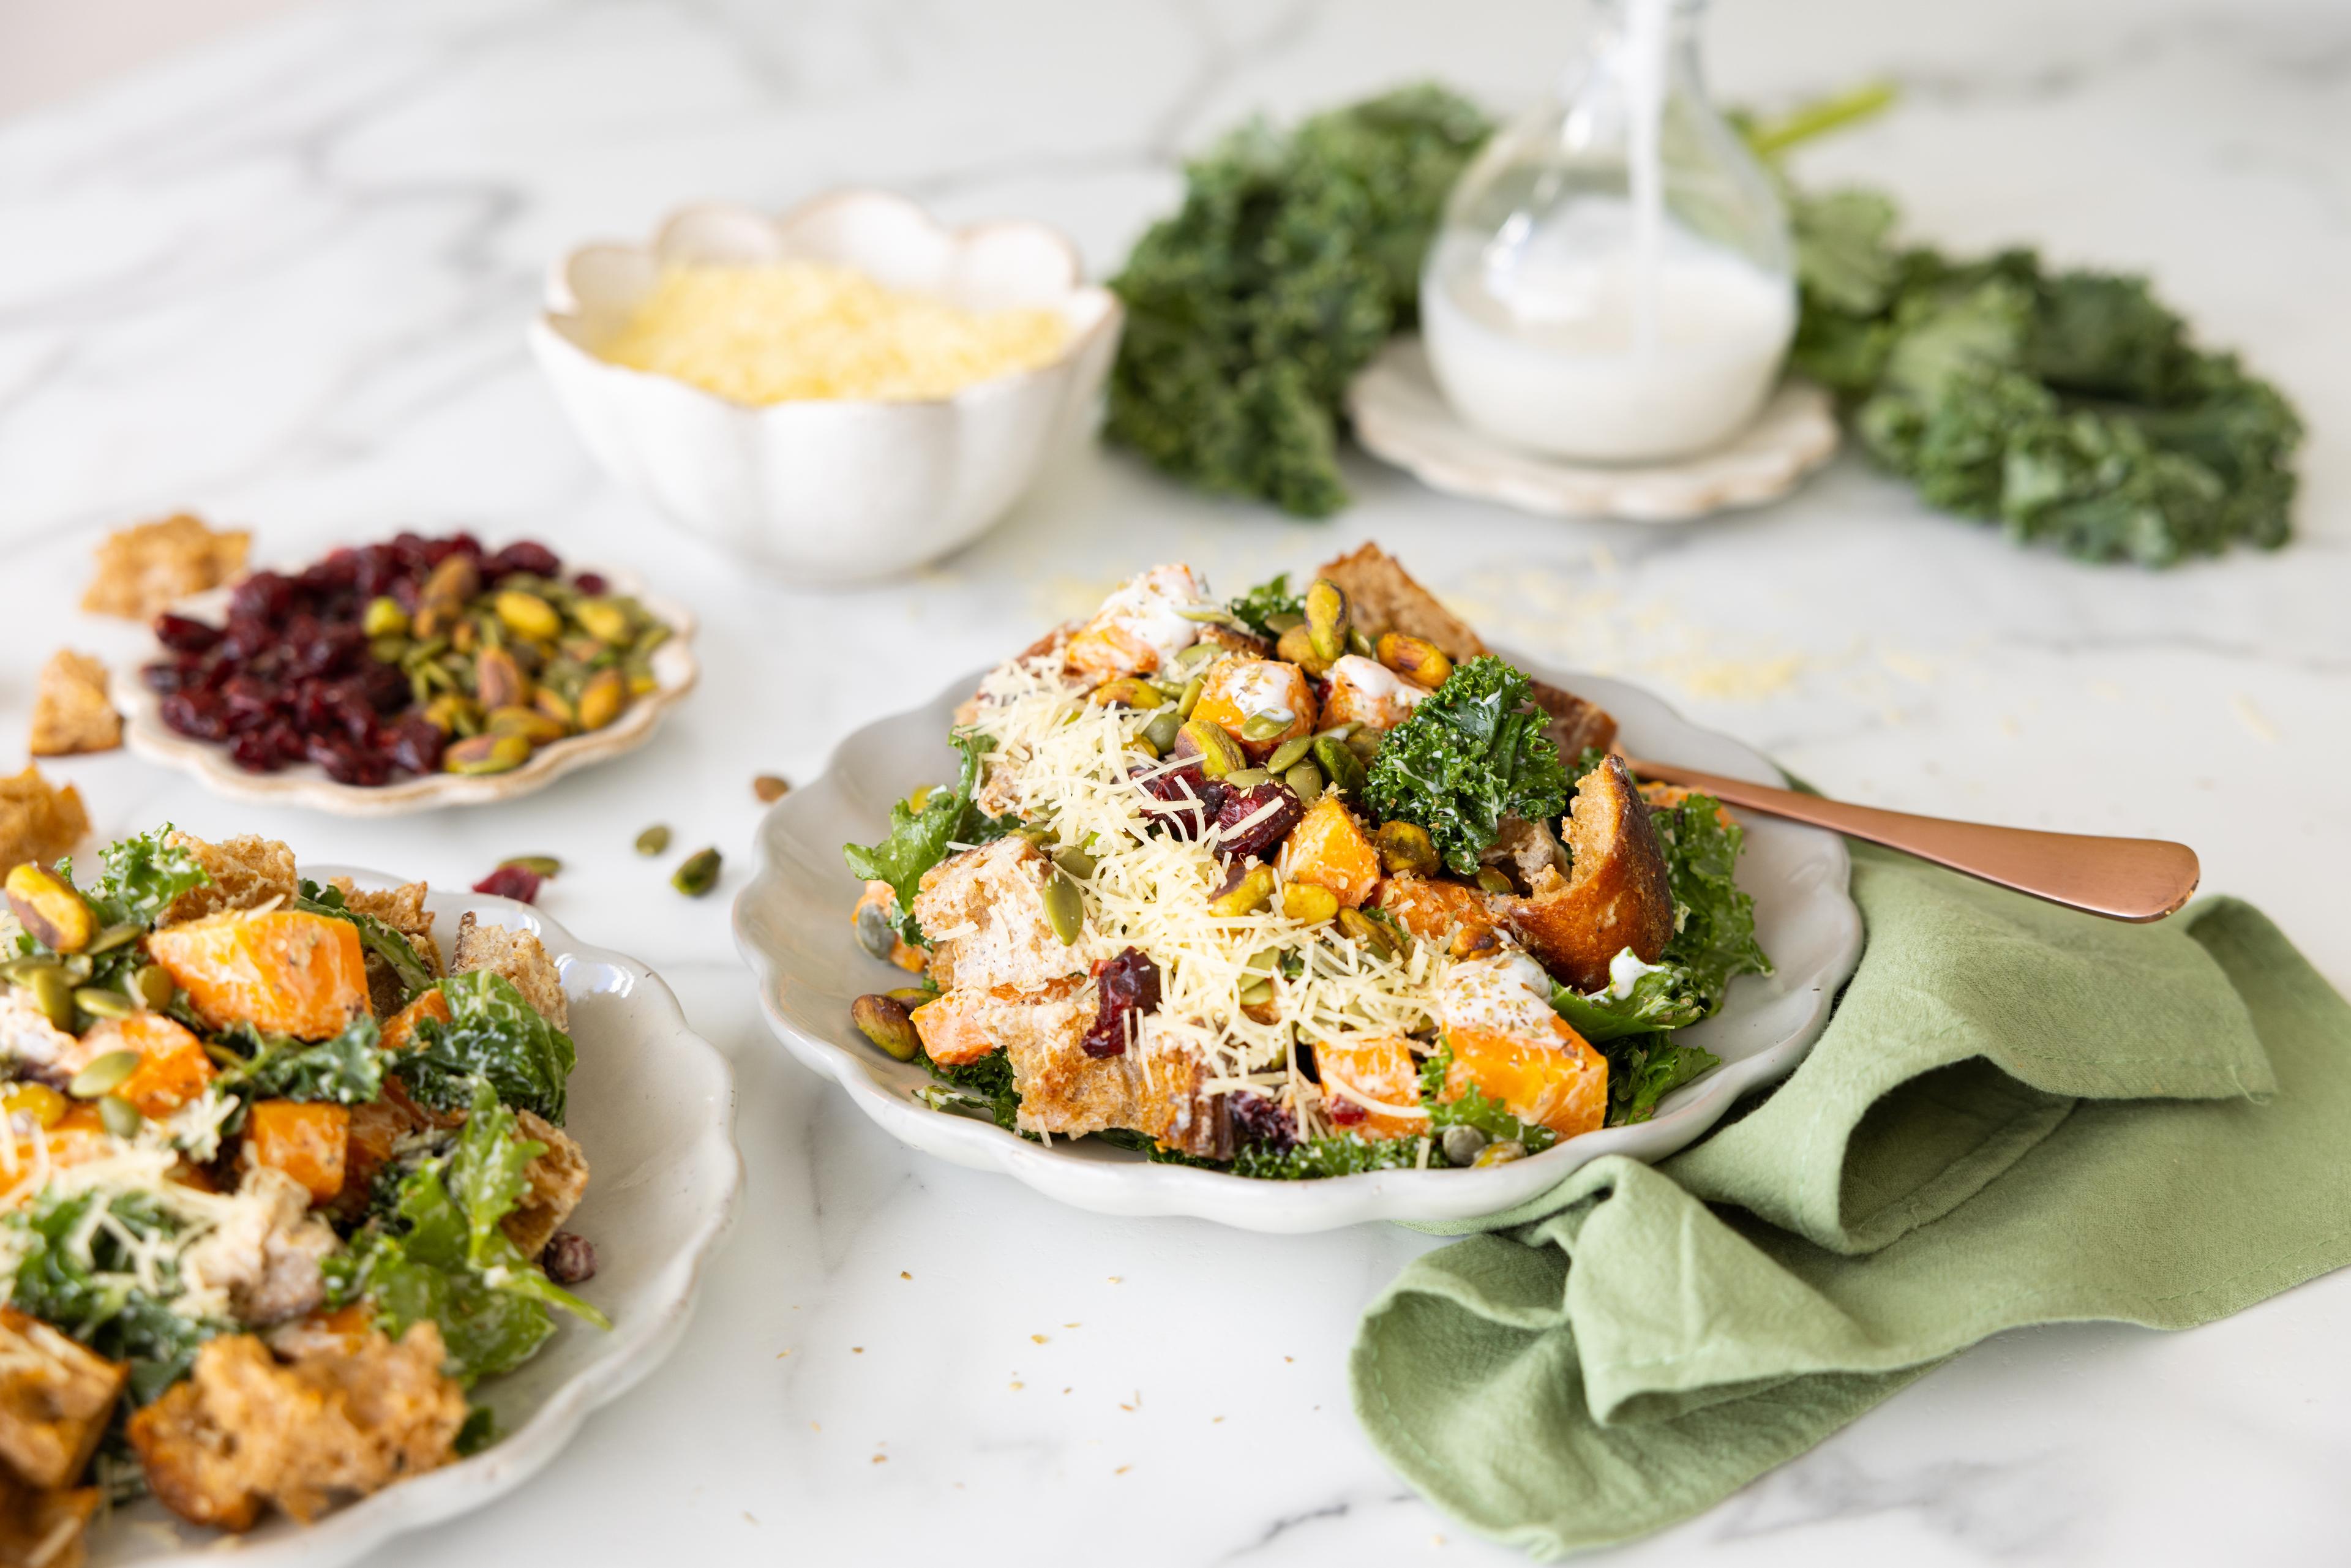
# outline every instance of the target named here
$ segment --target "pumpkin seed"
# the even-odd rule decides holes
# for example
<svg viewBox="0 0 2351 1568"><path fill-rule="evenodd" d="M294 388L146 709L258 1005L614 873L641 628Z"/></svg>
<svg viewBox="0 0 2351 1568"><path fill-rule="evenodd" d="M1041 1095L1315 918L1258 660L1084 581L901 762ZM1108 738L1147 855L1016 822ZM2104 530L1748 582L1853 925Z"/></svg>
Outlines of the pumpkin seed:
<svg viewBox="0 0 2351 1568"><path fill-rule="evenodd" d="M83 987L73 992L74 1001L80 1010L95 1018L118 1019L131 1017L139 1010L137 1003L122 992L105 987Z"/></svg>
<svg viewBox="0 0 2351 1568"><path fill-rule="evenodd" d="M1274 986L1271 978L1259 978L1251 981L1239 989L1238 999L1243 1007L1263 1006L1271 1002L1274 997Z"/></svg>
<svg viewBox="0 0 2351 1568"><path fill-rule="evenodd" d="M1202 673L1207 665L1214 661L1221 650L1214 643L1203 642L1194 643L1177 653L1169 663L1168 670L1171 676L1177 683L1186 682L1193 676Z"/></svg>
<svg viewBox="0 0 2351 1568"><path fill-rule="evenodd" d="M862 902L855 910L854 931L861 946L872 957L888 960L895 950L899 937L898 928L891 913L895 907L894 899L888 902Z"/></svg>
<svg viewBox="0 0 2351 1568"><path fill-rule="evenodd" d="M634 840L633 848L638 854L650 857L662 853L668 846L671 840L671 831L667 826L656 824L643 831Z"/></svg>
<svg viewBox="0 0 2351 1568"><path fill-rule="evenodd" d="M1251 789L1267 781L1270 775L1268 769L1261 768L1248 768L1230 772L1224 777L1223 781L1229 789L1243 790Z"/></svg>
<svg viewBox="0 0 2351 1568"><path fill-rule="evenodd" d="M1058 870L1047 879L1043 893L1043 903L1049 921L1056 936L1064 946L1074 946L1083 930L1083 895L1076 882Z"/></svg>
<svg viewBox="0 0 2351 1568"><path fill-rule="evenodd" d="M89 1100L110 1094L133 1074L143 1060L137 1051L122 1050L104 1053L94 1059L77 1072L68 1083L68 1092L76 1098Z"/></svg>
<svg viewBox="0 0 2351 1568"><path fill-rule="evenodd" d="M1369 636L1359 628L1351 626L1347 633L1348 651L1356 655L1369 659L1375 657L1375 644Z"/></svg>
<svg viewBox="0 0 2351 1568"><path fill-rule="evenodd" d="M1264 622L1270 632L1278 638L1292 629L1305 624L1305 616L1298 612L1279 611L1267 615Z"/></svg>
<svg viewBox="0 0 2351 1568"><path fill-rule="evenodd" d="M1361 722L1350 721L1318 731L1315 738L1325 738L1343 741L1356 734L1362 727Z"/></svg>
<svg viewBox="0 0 2351 1568"><path fill-rule="evenodd" d="M1363 765L1343 742L1319 737L1312 744L1312 757L1332 789L1349 799L1360 799L1366 777Z"/></svg>
<svg viewBox="0 0 2351 1568"><path fill-rule="evenodd" d="M1193 605L1181 608L1177 612L1184 619L1199 623L1215 624L1244 632L1248 631L1247 625L1228 610L1221 606L1210 605Z"/></svg>
<svg viewBox="0 0 2351 1568"><path fill-rule="evenodd" d="M1295 737L1281 743L1269 757L1265 765L1270 773L1285 774L1294 765L1307 757L1311 747L1311 737Z"/></svg>
<svg viewBox="0 0 2351 1568"><path fill-rule="evenodd" d="M695 852L682 862L671 879L673 887L687 896L699 897L707 894L719 881L721 860L720 852L713 846Z"/></svg>
<svg viewBox="0 0 2351 1568"><path fill-rule="evenodd" d="M1182 719L1179 709L1164 708L1155 712L1141 732L1142 737L1152 744L1162 757L1172 748L1180 731Z"/></svg>
<svg viewBox="0 0 2351 1568"><path fill-rule="evenodd" d="M58 1029L71 1031L74 1022L73 983L61 967L50 967L34 971L24 983L37 1009Z"/></svg>
<svg viewBox="0 0 2351 1568"><path fill-rule="evenodd" d="M1324 779L1321 770L1311 760L1302 760L1290 767L1283 775L1283 782L1300 799L1301 805L1311 807L1321 798L1324 789Z"/></svg>
<svg viewBox="0 0 2351 1568"><path fill-rule="evenodd" d="M1476 880L1479 885L1487 892L1500 895L1511 895L1515 890L1509 877L1496 867L1481 866L1477 873Z"/></svg>
<svg viewBox="0 0 2351 1568"><path fill-rule="evenodd" d="M1095 857L1076 847L1069 847L1061 850L1052 857L1056 865L1070 876L1081 882L1092 877L1098 866L1098 862Z"/></svg>
<svg viewBox="0 0 2351 1568"><path fill-rule="evenodd" d="M0 979L13 985L29 985L34 973L38 970L57 968L57 960L45 956L22 957L0 965Z"/></svg>
<svg viewBox="0 0 2351 1568"><path fill-rule="evenodd" d="M1188 720L1205 688L1205 677L1196 674L1189 679L1177 701L1176 712L1180 719Z"/></svg>
<svg viewBox="0 0 2351 1568"><path fill-rule="evenodd" d="M515 867L528 871L543 879L552 879L559 875L563 863L556 857L545 855L525 855L508 858L499 862L501 867Z"/></svg>
<svg viewBox="0 0 2351 1568"><path fill-rule="evenodd" d="M170 1005L177 993L177 986L169 971L160 965L152 963L141 967L130 977L129 987L131 994L151 1009L160 1010Z"/></svg>
<svg viewBox="0 0 2351 1568"><path fill-rule="evenodd" d="M1469 1166L1488 1145L1489 1140L1487 1134L1476 1127L1464 1124L1447 1128L1441 1139L1442 1153L1448 1163L1456 1166Z"/></svg>
<svg viewBox="0 0 2351 1568"><path fill-rule="evenodd" d="M1295 722L1295 715L1285 709L1270 709L1253 713L1244 719L1241 727L1242 739L1255 742L1265 742L1284 735Z"/></svg>
<svg viewBox="0 0 2351 1568"><path fill-rule="evenodd" d="M137 1137L144 1124L144 1118L131 1103L116 1096L109 1095L99 1101L98 1110L101 1123L108 1133L117 1138L127 1140Z"/></svg>

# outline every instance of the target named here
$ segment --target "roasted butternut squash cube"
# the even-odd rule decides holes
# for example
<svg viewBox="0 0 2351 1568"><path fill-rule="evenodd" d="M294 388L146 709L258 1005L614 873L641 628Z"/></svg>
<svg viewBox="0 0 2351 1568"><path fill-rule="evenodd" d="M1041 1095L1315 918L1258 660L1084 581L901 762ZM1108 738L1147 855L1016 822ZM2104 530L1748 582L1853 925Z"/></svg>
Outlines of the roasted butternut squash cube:
<svg viewBox="0 0 2351 1568"><path fill-rule="evenodd" d="M102 1435L127 1379L130 1366L102 1358L48 1324L13 1308L0 1308L0 1459L18 1477L43 1491L65 1488L78 1479Z"/></svg>
<svg viewBox="0 0 2351 1568"><path fill-rule="evenodd" d="M958 1065L977 1061L1005 1046L1010 1034L1029 1027L1036 1009L1054 1004L1091 1001L1092 981L1082 977L1066 977L1034 992L1006 986L956 989L913 1009L910 1018L927 1054L941 1065Z"/></svg>
<svg viewBox="0 0 2351 1568"><path fill-rule="evenodd" d="M1313 1054L1324 1092L1324 1109L1338 1130L1374 1140L1426 1134L1430 1129L1430 1117L1420 1106L1420 1071L1405 1039L1392 1035L1350 1035L1316 1044Z"/></svg>
<svg viewBox="0 0 2351 1568"><path fill-rule="evenodd" d="M31 1199L47 1180L38 1160L45 1150L49 1172L104 1156L115 1148L115 1141L106 1130L94 1104L85 1103L73 1105L53 1124L17 1134L15 1141L13 1167L0 1168L0 1207L13 1207Z"/></svg>
<svg viewBox="0 0 2351 1568"><path fill-rule="evenodd" d="M1344 907L1358 908L1371 897L1382 877L1381 864L1375 847L1353 814L1336 795L1326 793L1312 806L1285 841L1279 858L1279 868L1286 881L1309 883L1331 890Z"/></svg>
<svg viewBox="0 0 2351 1568"><path fill-rule="evenodd" d="M1430 693L1408 682L1375 661L1351 653L1334 662L1329 673L1322 722L1325 727L1353 722L1383 732L1403 723Z"/></svg>
<svg viewBox="0 0 2351 1568"><path fill-rule="evenodd" d="M308 1190L314 1205L333 1199L344 1186L351 1115L350 1108L335 1103L266 1100L255 1103L249 1109L245 1130L246 1146L253 1164L279 1170Z"/></svg>
<svg viewBox="0 0 2351 1568"><path fill-rule="evenodd" d="M1499 1101L1520 1121L1541 1124L1565 1138L1603 1126L1607 1104L1607 1061L1551 1008L1551 982L1541 967L1523 952L1509 952L1491 957L1458 962L1448 969L1439 986L1437 1012L1454 1061L1443 1092L1447 1100L1458 1099L1473 1086Z"/></svg>
<svg viewBox="0 0 2351 1568"><path fill-rule="evenodd" d="M1451 945L1457 957L1489 954L1499 945L1498 918L1491 906L1490 896L1481 889L1451 880L1400 876L1383 879L1375 890L1375 906L1391 914L1406 931L1418 939Z"/></svg>
<svg viewBox="0 0 2351 1568"><path fill-rule="evenodd" d="M1098 680L1123 674L1152 674L1199 637L1199 623L1187 619L1181 612L1206 598L1205 586L1188 565L1171 563L1151 568L1127 581L1107 597L1091 619L1068 640L1063 655L1070 669Z"/></svg>
<svg viewBox="0 0 2351 1568"><path fill-rule="evenodd" d="M381 1040L381 1047L388 1051L407 1050L414 1043L417 1024L430 1019L446 1025L453 1016L444 992L436 986L419 994L383 1025Z"/></svg>
<svg viewBox="0 0 2351 1568"><path fill-rule="evenodd" d="M102 1020L84 1034L62 1058L62 1064L74 1072L101 1057L123 1051L134 1051L140 1058L139 1067L112 1092L149 1117L164 1118L201 1095L216 1072L199 1039L174 1019L158 1013L141 1011L125 1019Z"/></svg>
<svg viewBox="0 0 2351 1568"><path fill-rule="evenodd" d="M1234 738L1252 762L1261 762L1288 740L1314 734L1320 711L1310 683L1297 664L1277 660L1231 657L1210 666L1191 716L1216 724ZM1259 717L1263 733L1253 736L1247 729L1251 717ZM1279 729L1270 727L1275 719L1286 720Z"/></svg>
<svg viewBox="0 0 2351 1568"><path fill-rule="evenodd" d="M368 983L358 928L348 921L288 909L262 912L226 912L158 930L148 938L151 954L188 994L192 1006L209 1027L220 1030L239 1022L306 1040L328 1039L370 1009Z"/></svg>

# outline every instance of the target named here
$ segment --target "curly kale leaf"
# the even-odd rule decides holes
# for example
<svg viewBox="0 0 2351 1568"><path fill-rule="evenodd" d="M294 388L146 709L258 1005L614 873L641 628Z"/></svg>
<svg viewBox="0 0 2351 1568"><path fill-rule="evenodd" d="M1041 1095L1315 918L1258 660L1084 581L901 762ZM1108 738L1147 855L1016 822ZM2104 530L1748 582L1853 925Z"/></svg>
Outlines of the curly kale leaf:
<svg viewBox="0 0 2351 1568"><path fill-rule="evenodd" d="M1257 1179L1298 1180L1352 1175L1367 1171L1408 1167L1420 1164L1420 1138L1366 1140L1354 1134L1326 1135L1279 1150L1269 1145L1251 1145L1241 1148L1228 1168L1233 1174ZM1443 1165L1441 1155L1433 1147L1429 1152L1429 1164Z"/></svg>
<svg viewBox="0 0 2351 1568"><path fill-rule="evenodd" d="M1622 993L1614 986L1586 995L1555 983L1552 1000L1555 1010L1587 1041L1595 1044L1635 1033L1682 1028L1700 1020L1709 1009L1689 970L1678 965L1653 965Z"/></svg>
<svg viewBox="0 0 2351 1568"><path fill-rule="evenodd" d="M1263 499L1298 516L1326 517L1347 500L1336 463L1339 405L1347 382L1395 331L1415 320L1418 270L1448 191L1491 127L1473 104L1433 86L1410 87L1311 118L1286 135L1260 122L1241 127L1187 168L1184 206L1146 233L1112 284L1128 315L1110 386L1106 433L1168 474L1209 491Z"/></svg>
<svg viewBox="0 0 2351 1568"><path fill-rule="evenodd" d="M1754 900L1737 886L1734 869L1743 843L1743 829L1726 816L1713 798L1693 793L1677 805L1654 809L1651 819L1664 851L1677 910L1677 931L1659 957L1661 967L1679 972L1708 1016L1720 1007L1730 979L1741 974L1769 974L1772 967L1754 936Z"/></svg>
<svg viewBox="0 0 2351 1568"><path fill-rule="evenodd" d="M1700 1046L1676 1041L1670 1034L1663 1031L1620 1037L1595 1047L1609 1060L1609 1103L1605 1124L1612 1126L1649 1120L1663 1096L1716 1066L1720 1059Z"/></svg>
<svg viewBox="0 0 2351 1568"><path fill-rule="evenodd" d="M261 1032L246 1022L234 1025L216 1039L246 1061L219 1073L215 1086L250 1099L281 1099L355 1105L371 1103L381 1096L385 1069L380 1026L371 1016L353 1019L335 1038L309 1044L286 1035Z"/></svg>
<svg viewBox="0 0 2351 1568"><path fill-rule="evenodd" d="M100 927L130 924L152 928L164 909L182 894L210 883L209 875L189 852L166 841L172 826L169 822L148 833L130 836L109 844L101 852L102 872L84 894ZM69 858L58 861L57 873L70 883L73 873Z"/></svg>
<svg viewBox="0 0 2351 1568"><path fill-rule="evenodd" d="M380 964L388 967L400 982L403 1004L434 985L437 977L420 956L406 936L377 916L350 909L340 889L303 879L292 908L346 921L357 927L370 968Z"/></svg>
<svg viewBox="0 0 2351 1568"><path fill-rule="evenodd" d="M1421 1071L1420 1101L1429 1110L1432 1130L1439 1134L1450 1126L1462 1125L1475 1128L1494 1142L1520 1142L1531 1155L1548 1148L1558 1139L1555 1131L1539 1123L1527 1123L1510 1113L1500 1100L1489 1095L1474 1083L1466 1084L1460 1093L1447 1099L1447 1082L1455 1061L1450 1044L1441 1042L1437 1050L1424 1061Z"/></svg>
<svg viewBox="0 0 2351 1568"><path fill-rule="evenodd" d="M187 1374L203 1342L229 1329L225 1323L179 1315L169 1307L181 1287L177 1259L168 1253L157 1263L151 1290L116 1229L140 1239L178 1238L180 1225L150 1197L133 1192L110 1196L92 1191L62 1197L47 1192L1 1222L11 1233L9 1250L17 1256L9 1301L16 1308L52 1324L110 1360L130 1362L131 1399L143 1406ZM92 1212L102 1204L109 1212L105 1224Z"/></svg>
<svg viewBox="0 0 2351 1568"><path fill-rule="evenodd" d="M463 1107L474 1097L476 1080L488 1082L502 1103L531 1110L559 1126L565 1116L567 1082L577 1058L571 1039L532 1008L510 981L487 970L451 976L436 983L452 1015L446 1021L429 1018L418 1021L413 1047L396 1053L392 1071L421 1103L439 1110Z"/></svg>
<svg viewBox="0 0 2351 1568"><path fill-rule="evenodd" d="M843 845L843 855L850 872L862 881L883 881L893 889L902 936L912 945L927 943L911 909L923 874L948 856L950 842L981 843L1001 837L1019 825L1012 817L988 817L975 805L986 755L994 743L987 736L966 732L951 737L962 758L957 782L953 789L935 789L921 796L919 808L912 798L892 806L889 836L872 846Z"/></svg>
<svg viewBox="0 0 2351 1568"><path fill-rule="evenodd" d="M1269 622L1270 616L1302 614L1302 596L1290 591L1288 573L1282 573L1250 589L1245 593L1228 601L1227 608L1259 635L1272 638L1279 634Z"/></svg>
<svg viewBox="0 0 2351 1568"><path fill-rule="evenodd" d="M1504 816L1543 821L1559 817L1565 806L1569 782L1555 746L1543 733L1549 718L1533 705L1530 679L1499 658L1484 655L1459 665L1439 689L1387 735L1369 772L1364 801L1380 821L1408 820L1427 830L1449 868L1465 876L1476 873L1480 853L1498 839Z"/></svg>
<svg viewBox="0 0 2351 1568"><path fill-rule="evenodd" d="M925 1052L920 1053L919 1061L935 1080L952 1087L969 1108L985 1111L998 1127L1016 1132L1020 1099L1008 1057L1001 1049L971 1061L951 1065L939 1064Z"/></svg>
<svg viewBox="0 0 2351 1568"><path fill-rule="evenodd" d="M349 1251L329 1260L330 1299L340 1303L364 1298L373 1302L379 1325L395 1339L416 1321L430 1319L439 1326L448 1351L450 1375L465 1383L509 1370L529 1357L555 1329L550 1309L563 1310L603 1330L611 1326L601 1311L549 1280L534 1260L526 1257L499 1226L525 1190L524 1169L546 1146L515 1135L517 1119L485 1082L471 1095L468 1118L449 1154L420 1163L402 1179L394 1216L375 1221L353 1239Z"/></svg>

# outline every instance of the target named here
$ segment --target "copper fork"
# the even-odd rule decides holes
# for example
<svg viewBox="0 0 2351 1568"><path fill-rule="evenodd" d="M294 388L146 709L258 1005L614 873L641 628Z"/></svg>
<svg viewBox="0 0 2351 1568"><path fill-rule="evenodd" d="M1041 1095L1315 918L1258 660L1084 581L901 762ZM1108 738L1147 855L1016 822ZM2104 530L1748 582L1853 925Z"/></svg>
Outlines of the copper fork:
<svg viewBox="0 0 2351 1568"><path fill-rule="evenodd" d="M1729 804L1818 826L1908 853L1950 869L2053 903L2120 921L2143 923L2159 920L2181 908L2197 887L2200 873L2198 857L2189 846L2170 841L2060 833L1969 822L1859 806L1668 764L1626 759L1636 777L1699 789Z"/></svg>

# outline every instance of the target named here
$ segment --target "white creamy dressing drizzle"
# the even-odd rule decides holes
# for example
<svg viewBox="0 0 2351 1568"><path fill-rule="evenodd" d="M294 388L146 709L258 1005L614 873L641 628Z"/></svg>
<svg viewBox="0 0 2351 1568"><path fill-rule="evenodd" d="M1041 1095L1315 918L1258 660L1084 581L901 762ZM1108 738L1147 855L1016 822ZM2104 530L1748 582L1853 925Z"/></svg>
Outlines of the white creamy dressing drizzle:
<svg viewBox="0 0 2351 1568"><path fill-rule="evenodd" d="M1661 972L1665 967L1647 964L1639 959L1630 947L1622 949L1610 962L1610 984L1600 995L1612 999L1621 1000L1629 998L1639 980L1648 974Z"/></svg>

